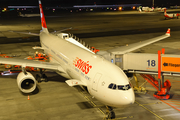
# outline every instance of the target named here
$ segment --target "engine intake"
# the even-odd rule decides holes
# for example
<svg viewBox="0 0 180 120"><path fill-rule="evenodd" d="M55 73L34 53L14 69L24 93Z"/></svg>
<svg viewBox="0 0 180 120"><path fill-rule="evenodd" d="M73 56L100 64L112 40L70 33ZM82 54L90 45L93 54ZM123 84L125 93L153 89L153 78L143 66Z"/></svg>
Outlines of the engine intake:
<svg viewBox="0 0 180 120"><path fill-rule="evenodd" d="M36 88L36 81L34 77L31 73L27 72L27 74L25 74L22 72L20 72L17 77L17 81L18 87L23 93L29 93L33 92Z"/></svg>

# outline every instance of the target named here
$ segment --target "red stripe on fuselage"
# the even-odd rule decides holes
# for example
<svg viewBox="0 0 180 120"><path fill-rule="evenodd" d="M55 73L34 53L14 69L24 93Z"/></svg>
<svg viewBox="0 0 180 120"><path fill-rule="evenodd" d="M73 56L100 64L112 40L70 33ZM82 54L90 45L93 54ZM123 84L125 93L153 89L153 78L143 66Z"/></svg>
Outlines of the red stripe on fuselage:
<svg viewBox="0 0 180 120"><path fill-rule="evenodd" d="M163 15L168 18L172 18L174 17L170 17L167 15Z"/></svg>

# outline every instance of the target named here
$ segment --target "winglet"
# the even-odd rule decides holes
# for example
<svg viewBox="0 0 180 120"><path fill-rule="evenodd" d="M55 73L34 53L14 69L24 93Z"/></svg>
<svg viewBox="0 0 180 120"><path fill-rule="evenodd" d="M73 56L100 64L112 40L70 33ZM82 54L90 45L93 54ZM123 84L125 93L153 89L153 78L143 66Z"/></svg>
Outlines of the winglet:
<svg viewBox="0 0 180 120"><path fill-rule="evenodd" d="M166 35L170 36L170 29L169 27L166 33Z"/></svg>
<svg viewBox="0 0 180 120"><path fill-rule="evenodd" d="M42 6L41 1L42 0L39 0L39 6L40 10L41 18L42 29L47 29L45 18Z"/></svg>

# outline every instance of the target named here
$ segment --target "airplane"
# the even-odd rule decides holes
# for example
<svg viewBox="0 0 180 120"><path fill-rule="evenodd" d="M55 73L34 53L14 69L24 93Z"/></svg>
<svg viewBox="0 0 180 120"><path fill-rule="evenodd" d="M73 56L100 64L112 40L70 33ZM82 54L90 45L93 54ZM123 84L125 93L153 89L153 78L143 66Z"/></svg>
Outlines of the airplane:
<svg viewBox="0 0 180 120"><path fill-rule="evenodd" d="M167 14L166 9L164 9L164 15L165 19L168 18L170 18L171 19L176 17L178 20L178 16L180 16L180 14L179 13L173 14Z"/></svg>
<svg viewBox="0 0 180 120"><path fill-rule="evenodd" d="M21 14L18 16L25 17L37 17L38 16L39 18L40 14Z"/></svg>
<svg viewBox="0 0 180 120"><path fill-rule="evenodd" d="M56 71L60 75L69 79L65 81L69 86L85 86L90 94L105 105L106 105L109 110L108 118L112 119L116 117L112 107L121 107L122 105L126 105L133 104L135 100L135 95L132 87L128 78L123 70L110 61L103 57L104 53L100 52L95 53L91 50L87 44L86 44L80 39L73 35L69 33L56 32L50 33L47 27L43 10L41 0L39 0L39 4L41 19L42 29L39 34L28 32L18 32L24 34L28 34L41 37L40 38L41 47L37 47L37 49L43 49L45 54L49 56L51 62L44 62L28 60L24 59L13 58L7 59L9 58L0 58L0 63L4 64L19 65L21 66L22 72L19 73L17 77L17 85L21 92L26 93L30 93L34 91L37 87L38 82L41 82L42 79L48 79L44 72L44 69ZM146 40L142 42L129 45L128 46L120 47L120 54L124 54L132 51L155 42L159 41L166 38L170 36L170 30L169 28L165 35ZM26 71L26 66L31 67L35 67L40 69L40 74L36 74L36 79L31 73ZM110 54L110 52L106 51L107 54Z"/></svg>
<svg viewBox="0 0 180 120"><path fill-rule="evenodd" d="M151 7L139 7L139 12L143 12L142 11L146 12L150 12L161 11L165 11L163 10L167 8L163 7L165 8L158 7L154 8L155 7L149 8Z"/></svg>
<svg viewBox="0 0 180 120"><path fill-rule="evenodd" d="M165 11L163 10L167 8L166 7L160 8L162 7L157 7L153 9L155 10L153 11Z"/></svg>
<svg viewBox="0 0 180 120"><path fill-rule="evenodd" d="M154 10L154 8L144 7L139 7L139 12L143 12L141 11L146 12L153 12Z"/></svg>

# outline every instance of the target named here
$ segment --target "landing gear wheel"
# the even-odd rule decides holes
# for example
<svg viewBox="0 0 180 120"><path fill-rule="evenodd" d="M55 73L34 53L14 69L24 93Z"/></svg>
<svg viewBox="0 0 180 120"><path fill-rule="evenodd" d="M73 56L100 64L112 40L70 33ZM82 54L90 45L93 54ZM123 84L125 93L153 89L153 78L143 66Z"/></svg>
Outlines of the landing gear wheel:
<svg viewBox="0 0 180 120"><path fill-rule="evenodd" d="M108 115L106 119L108 120L111 119L115 119L115 112L114 112L112 107L108 106L107 107L107 113Z"/></svg>
<svg viewBox="0 0 180 120"><path fill-rule="evenodd" d="M36 74L36 79L38 83L42 82L43 81L48 82L47 76L44 74L45 69L44 72L41 68L40 70L40 75L38 74Z"/></svg>
<svg viewBox="0 0 180 120"><path fill-rule="evenodd" d="M44 74L43 73L42 77L46 83L47 82L48 82L47 76Z"/></svg>
<svg viewBox="0 0 180 120"><path fill-rule="evenodd" d="M41 78L39 74L36 74L36 79L39 84L41 82Z"/></svg>
<svg viewBox="0 0 180 120"><path fill-rule="evenodd" d="M108 115L108 119L115 119L115 115L114 110L112 113L111 111Z"/></svg>

